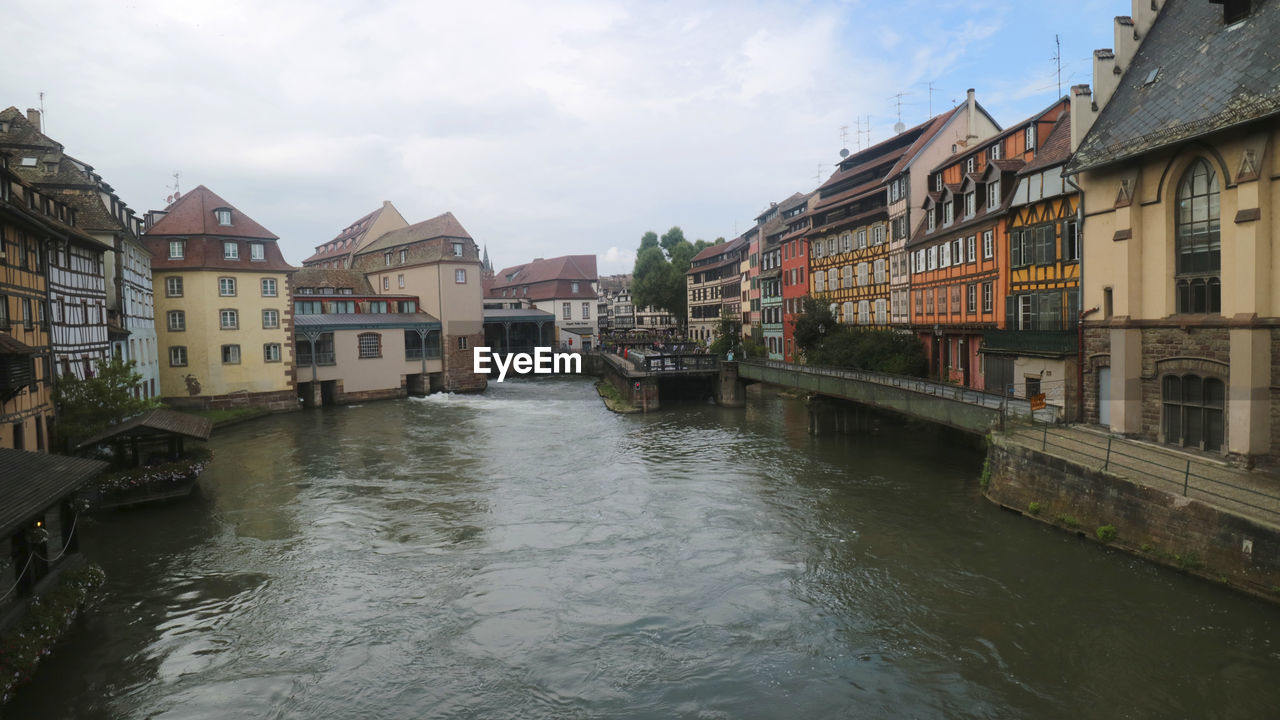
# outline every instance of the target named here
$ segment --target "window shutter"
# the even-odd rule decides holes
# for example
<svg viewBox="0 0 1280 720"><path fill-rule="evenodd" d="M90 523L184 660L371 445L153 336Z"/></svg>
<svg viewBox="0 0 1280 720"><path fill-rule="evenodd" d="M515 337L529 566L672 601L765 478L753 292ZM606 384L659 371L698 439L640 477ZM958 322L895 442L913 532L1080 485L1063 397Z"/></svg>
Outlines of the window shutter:
<svg viewBox="0 0 1280 720"><path fill-rule="evenodd" d="M1023 232L1022 230L1014 230L1011 235L1010 249L1011 257L1011 267L1020 267L1022 264L1022 249L1021 247Z"/></svg>
<svg viewBox="0 0 1280 720"><path fill-rule="evenodd" d="M1006 328L1011 329L1016 328L1015 307L1015 297L1011 295L1006 297Z"/></svg>

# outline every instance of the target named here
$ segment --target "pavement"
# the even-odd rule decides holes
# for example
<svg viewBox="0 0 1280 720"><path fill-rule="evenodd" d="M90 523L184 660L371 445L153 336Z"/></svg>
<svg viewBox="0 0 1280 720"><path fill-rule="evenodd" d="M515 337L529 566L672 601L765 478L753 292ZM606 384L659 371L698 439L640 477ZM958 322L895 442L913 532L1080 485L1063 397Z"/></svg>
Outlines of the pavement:
<svg viewBox="0 0 1280 720"><path fill-rule="evenodd" d="M1196 499L1219 509L1280 529L1280 474L1267 470L1245 470L1210 454L1186 450L1111 434L1100 428L1081 425L1020 425L1008 427L1003 436L1011 442L1089 467L1097 468L1146 486Z"/></svg>

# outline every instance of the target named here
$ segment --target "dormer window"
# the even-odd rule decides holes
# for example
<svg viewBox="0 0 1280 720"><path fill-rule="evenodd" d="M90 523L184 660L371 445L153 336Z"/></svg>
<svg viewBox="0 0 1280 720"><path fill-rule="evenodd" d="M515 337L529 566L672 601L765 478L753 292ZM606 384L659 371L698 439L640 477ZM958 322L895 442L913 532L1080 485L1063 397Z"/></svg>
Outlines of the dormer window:
<svg viewBox="0 0 1280 720"><path fill-rule="evenodd" d="M168 255L169 259L184 259L185 249L185 245L184 241L178 240L169 241L169 251Z"/></svg>
<svg viewBox="0 0 1280 720"><path fill-rule="evenodd" d="M213 211L218 225L223 226L232 226L232 214L230 209L224 208L220 208Z"/></svg>
<svg viewBox="0 0 1280 720"><path fill-rule="evenodd" d="M453 242L452 247L454 256L459 257L463 257L463 243L459 242Z"/></svg>
<svg viewBox="0 0 1280 720"><path fill-rule="evenodd" d="M997 143L990 148L989 152L989 156L991 160L998 160L1002 158L1002 147L1000 143Z"/></svg>
<svg viewBox="0 0 1280 720"><path fill-rule="evenodd" d="M944 216L943 221L944 225L950 225L954 220L954 203L948 199L943 205L943 210Z"/></svg>
<svg viewBox="0 0 1280 720"><path fill-rule="evenodd" d="M37 158L32 156L26 156L21 158L20 164L24 167L36 167L38 163Z"/></svg>
<svg viewBox="0 0 1280 720"><path fill-rule="evenodd" d="M263 261L265 258L265 251L263 243L250 243L249 245L251 252L251 260L258 261Z"/></svg>
<svg viewBox="0 0 1280 720"><path fill-rule="evenodd" d="M964 195L965 209L965 217L973 217L976 213L976 207L975 192L971 191Z"/></svg>
<svg viewBox="0 0 1280 720"><path fill-rule="evenodd" d="M935 191L941 192L943 188L943 178L941 173L935 175Z"/></svg>
<svg viewBox="0 0 1280 720"><path fill-rule="evenodd" d="M577 282L572 282L571 285L571 292L575 294L579 292L579 283Z"/></svg>
<svg viewBox="0 0 1280 720"><path fill-rule="evenodd" d="M971 157L966 160L966 172L970 173L974 172L976 164L976 158Z"/></svg>
<svg viewBox="0 0 1280 720"><path fill-rule="evenodd" d="M239 254L238 243L233 241L226 241L224 244L224 259L231 260L239 260Z"/></svg>
<svg viewBox="0 0 1280 720"><path fill-rule="evenodd" d="M987 202L988 208L994 209L1000 205L1000 183L998 179L987 184L986 188L987 192Z"/></svg>
<svg viewBox="0 0 1280 720"><path fill-rule="evenodd" d="M927 218L927 228L928 232L933 232L936 228L936 208L931 208L926 212Z"/></svg>
<svg viewBox="0 0 1280 720"><path fill-rule="evenodd" d="M1027 126L1025 133L1025 142L1027 150L1034 150L1036 146L1036 129L1034 124Z"/></svg>

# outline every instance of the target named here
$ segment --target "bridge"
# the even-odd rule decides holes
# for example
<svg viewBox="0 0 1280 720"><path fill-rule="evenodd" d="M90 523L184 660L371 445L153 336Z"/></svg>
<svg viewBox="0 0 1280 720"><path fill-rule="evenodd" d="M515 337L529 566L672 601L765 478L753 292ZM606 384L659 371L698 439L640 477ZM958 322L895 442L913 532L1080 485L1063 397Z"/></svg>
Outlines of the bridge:
<svg viewBox="0 0 1280 720"><path fill-rule="evenodd" d="M1017 417L1052 423L1060 416L1060 408L1050 406L1033 412L1028 400L912 377L864 371L816 367L764 360L753 360L734 363L723 363L722 387L728 374L736 374L738 382L763 382L845 400L970 432L982 434L1002 425L1005 419Z"/></svg>

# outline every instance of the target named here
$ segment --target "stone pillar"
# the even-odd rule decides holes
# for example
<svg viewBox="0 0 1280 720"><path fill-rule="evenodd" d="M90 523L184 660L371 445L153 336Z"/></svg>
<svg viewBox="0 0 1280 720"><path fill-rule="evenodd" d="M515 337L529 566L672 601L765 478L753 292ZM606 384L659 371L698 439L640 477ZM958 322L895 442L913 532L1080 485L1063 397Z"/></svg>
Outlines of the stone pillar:
<svg viewBox="0 0 1280 720"><path fill-rule="evenodd" d="M656 377L645 377L637 379L632 379L631 401L634 406L639 407L645 412L654 411L660 409L659 394L659 383Z"/></svg>
<svg viewBox="0 0 1280 720"><path fill-rule="evenodd" d="M305 408L313 408L320 407L322 403L321 383L319 381L300 383L299 389L303 400L303 404Z"/></svg>
<svg viewBox="0 0 1280 720"><path fill-rule="evenodd" d="M1111 430L1128 435L1139 435L1142 431L1142 339L1141 330L1129 328L1112 328L1110 332L1110 359L1111 363L1110 398Z"/></svg>
<svg viewBox="0 0 1280 720"><path fill-rule="evenodd" d="M716 392L717 403L723 406L734 407L743 407L745 403L745 386L739 379L737 362L721 361Z"/></svg>
<svg viewBox="0 0 1280 720"><path fill-rule="evenodd" d="M1228 451L1245 456L1261 455L1270 453L1271 417L1270 379L1272 360L1271 331L1267 329L1234 328L1229 330L1230 342L1230 365L1227 395L1226 430Z"/></svg>

